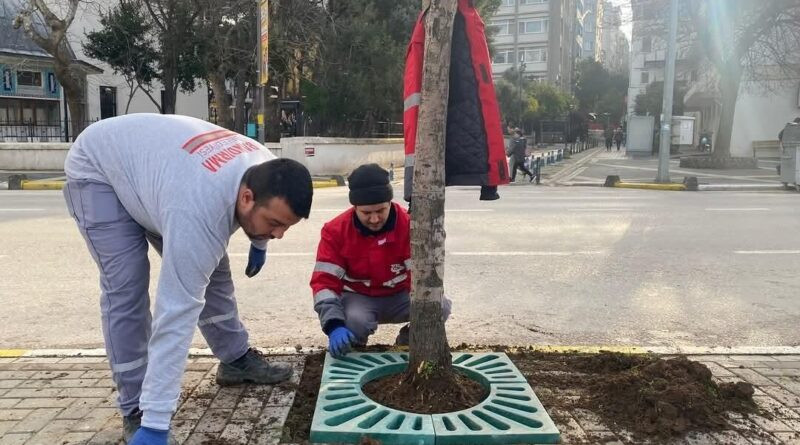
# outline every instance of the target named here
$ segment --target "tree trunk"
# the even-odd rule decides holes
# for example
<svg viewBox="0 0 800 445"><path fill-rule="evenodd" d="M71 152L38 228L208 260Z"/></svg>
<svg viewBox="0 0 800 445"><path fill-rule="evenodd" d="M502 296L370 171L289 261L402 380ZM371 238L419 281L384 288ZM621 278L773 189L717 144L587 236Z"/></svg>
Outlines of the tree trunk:
<svg viewBox="0 0 800 445"><path fill-rule="evenodd" d="M60 60L56 58L54 68L57 79L61 84L69 112L69 123L71 127L70 137L75 140L85 127L86 122L83 85L73 74L69 67L69 61Z"/></svg>
<svg viewBox="0 0 800 445"><path fill-rule="evenodd" d="M412 288L409 368L407 372L407 381L418 387L433 377L453 380L452 361L447 340L442 310L445 251L444 211L445 197L445 143L451 45L454 17L457 7L457 0L429 0L430 7L425 20L425 45L422 86L415 154L415 168L413 182L411 233L412 255Z"/></svg>
<svg viewBox="0 0 800 445"><path fill-rule="evenodd" d="M716 159L729 159L731 156L731 151L732 133L737 101L740 87L741 73L739 67L737 66L720 70L720 86L722 98L722 105L719 124L717 131L717 135L713 150L713 157Z"/></svg>
<svg viewBox="0 0 800 445"><path fill-rule="evenodd" d="M245 85L246 73L242 71L238 71L234 79L235 84L234 89L235 93L234 100L233 129L238 132L246 135L245 120L245 103L248 91Z"/></svg>
<svg viewBox="0 0 800 445"><path fill-rule="evenodd" d="M175 114L176 108L176 90L175 85L176 79L173 73L165 69L163 81L163 89L161 111L164 114Z"/></svg>
<svg viewBox="0 0 800 445"><path fill-rule="evenodd" d="M218 120L217 124L227 129L234 129L233 117L230 109L231 105L231 101L226 91L225 77L224 72L212 71L209 75L210 84L216 101Z"/></svg>

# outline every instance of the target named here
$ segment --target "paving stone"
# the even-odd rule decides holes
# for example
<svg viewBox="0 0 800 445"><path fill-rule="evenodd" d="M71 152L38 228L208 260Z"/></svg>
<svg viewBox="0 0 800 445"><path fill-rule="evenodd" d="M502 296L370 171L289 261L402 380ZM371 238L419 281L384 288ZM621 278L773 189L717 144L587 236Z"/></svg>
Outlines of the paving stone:
<svg viewBox="0 0 800 445"><path fill-rule="evenodd" d="M772 368L793 369L800 369L800 361L777 361L775 362L770 362L768 367Z"/></svg>
<svg viewBox="0 0 800 445"><path fill-rule="evenodd" d="M231 409L235 408L238 401L241 397L245 387L239 386L234 386L232 387L224 387L220 388L210 406L211 409Z"/></svg>
<svg viewBox="0 0 800 445"><path fill-rule="evenodd" d="M689 359L689 360L705 362L728 361L727 355L689 355L685 357Z"/></svg>
<svg viewBox="0 0 800 445"><path fill-rule="evenodd" d="M0 437L12 428L17 422L17 420L13 420L9 419L10 420L0 420Z"/></svg>
<svg viewBox="0 0 800 445"><path fill-rule="evenodd" d="M777 384L766 377L755 371L751 369L737 369L735 368L731 370L738 376L742 378L746 381L754 385L761 386L773 386Z"/></svg>
<svg viewBox="0 0 800 445"><path fill-rule="evenodd" d="M87 444L89 440L95 436L95 433L89 432L69 432L63 436L58 439L58 445L82 445Z"/></svg>
<svg viewBox="0 0 800 445"><path fill-rule="evenodd" d="M765 418L760 416L753 416L749 418L756 424L763 429L769 432L792 432L794 431L791 427L781 420L776 418L770 419Z"/></svg>
<svg viewBox="0 0 800 445"><path fill-rule="evenodd" d="M63 388L63 389L60 395L63 396L78 398L84 397L91 398L103 398L107 397L112 394L111 388Z"/></svg>
<svg viewBox="0 0 800 445"><path fill-rule="evenodd" d="M774 387L767 387L759 388L761 391L780 402L782 404L788 407L800 407L800 396L797 395L780 386Z"/></svg>
<svg viewBox="0 0 800 445"><path fill-rule="evenodd" d="M13 432L26 433L26 432L35 433L42 429L45 426L60 413L61 408L39 408L34 410L27 416L10 429L9 432Z"/></svg>
<svg viewBox="0 0 800 445"><path fill-rule="evenodd" d="M0 372L0 380L26 380L30 378L34 375L40 371L32 371L14 370L12 371L4 370Z"/></svg>
<svg viewBox="0 0 800 445"><path fill-rule="evenodd" d="M74 421L68 420L53 420L33 435L33 436L25 445L53 445L60 442L60 439L68 433Z"/></svg>
<svg viewBox="0 0 800 445"><path fill-rule="evenodd" d="M624 445L616 436L615 434L609 431L587 431L587 436L589 441L593 444L616 445Z"/></svg>
<svg viewBox="0 0 800 445"><path fill-rule="evenodd" d="M88 445L122 445L122 427L121 418L110 418L101 428L101 430L96 433L89 442Z"/></svg>
<svg viewBox="0 0 800 445"><path fill-rule="evenodd" d="M55 398L31 398L23 399L14 407L17 408L65 408L71 405L76 400L73 398L57 397Z"/></svg>
<svg viewBox="0 0 800 445"><path fill-rule="evenodd" d="M69 370L81 370L88 371L101 370L110 371L109 364L107 363L78 363L69 365Z"/></svg>
<svg viewBox="0 0 800 445"><path fill-rule="evenodd" d="M22 399L16 398L0 398L0 409L11 408L18 404Z"/></svg>
<svg viewBox="0 0 800 445"><path fill-rule="evenodd" d="M74 364L95 363L104 363L108 367L108 360L103 357L69 357L61 359L60 364Z"/></svg>
<svg viewBox="0 0 800 445"><path fill-rule="evenodd" d="M226 425L219 437L220 441L227 443L247 444L254 430L254 422L238 420L233 420Z"/></svg>
<svg viewBox="0 0 800 445"><path fill-rule="evenodd" d="M69 407L61 412L57 417L57 419L72 419L74 420L81 419L90 415L92 411L98 408L100 404L105 400L101 398L81 398L75 400Z"/></svg>
<svg viewBox="0 0 800 445"><path fill-rule="evenodd" d="M274 406L266 406L258 417L257 424L257 428L260 430L265 430L275 428L281 428L284 424L291 408L290 406L272 407Z"/></svg>
<svg viewBox="0 0 800 445"><path fill-rule="evenodd" d="M800 443L800 433L795 432L791 433L787 432L777 432L773 434L785 444L789 445L796 444Z"/></svg>
<svg viewBox="0 0 800 445"><path fill-rule="evenodd" d="M90 414L74 423L71 430L79 432L100 431L112 418L117 417L120 419L118 421L121 429L121 419L119 412L116 408L96 408L90 412Z"/></svg>
<svg viewBox="0 0 800 445"><path fill-rule="evenodd" d="M114 382L111 378L100 378L102 379L97 379L93 386L95 387L99 387L116 388L116 384Z"/></svg>
<svg viewBox="0 0 800 445"><path fill-rule="evenodd" d="M61 362L64 358L56 357L20 357L15 360L14 363L32 363L49 364L53 364Z"/></svg>
<svg viewBox="0 0 800 445"><path fill-rule="evenodd" d="M0 388L5 389L10 389L15 387L19 385L21 383L26 381L23 380L0 380Z"/></svg>
<svg viewBox="0 0 800 445"><path fill-rule="evenodd" d="M279 444L282 436L282 430L273 428L274 429L260 430L256 430L252 438L247 444L250 445L275 445Z"/></svg>
<svg viewBox="0 0 800 445"><path fill-rule="evenodd" d="M567 443L573 442L584 443L588 440L586 433L580 425L568 412L561 415L551 412L551 417L557 425L561 434L562 442Z"/></svg>
<svg viewBox="0 0 800 445"><path fill-rule="evenodd" d="M43 379L47 380L60 379L71 379L90 378L94 378L89 376L83 377L86 371L78 370L68 370L61 369L57 370L44 370L36 371L29 379Z"/></svg>
<svg viewBox="0 0 800 445"><path fill-rule="evenodd" d="M767 355L730 355L726 356L731 360L734 361L747 362L760 361L764 362L765 361L769 362L773 361L777 361L773 356Z"/></svg>
<svg viewBox="0 0 800 445"><path fill-rule="evenodd" d="M7 434L0 437L0 445L22 445L33 435L30 433L21 433L19 434Z"/></svg>
<svg viewBox="0 0 800 445"><path fill-rule="evenodd" d="M189 371L201 371L206 372L213 368L214 364L206 362L207 363L203 363L193 362L195 363L191 363L187 364L186 370Z"/></svg>
<svg viewBox="0 0 800 445"><path fill-rule="evenodd" d="M731 377L735 375L731 371L724 367L714 362L700 362L708 367L714 376L721 377Z"/></svg>
<svg viewBox="0 0 800 445"><path fill-rule="evenodd" d="M170 431L178 442L179 443L183 443L187 439L194 429L197 423L196 420L173 419Z"/></svg>
<svg viewBox="0 0 800 445"><path fill-rule="evenodd" d="M742 369L747 368L755 369L756 368L764 368L769 366L765 362L761 361L717 361L717 363L726 368L738 368Z"/></svg>
<svg viewBox="0 0 800 445"><path fill-rule="evenodd" d="M13 388L4 396L10 398L55 398L61 395L63 389L59 388Z"/></svg>
<svg viewBox="0 0 800 445"><path fill-rule="evenodd" d="M800 355L774 355L773 357L778 361L790 361L800 362Z"/></svg>
<svg viewBox="0 0 800 445"><path fill-rule="evenodd" d="M24 419L28 415L33 411L30 409L0 409L0 421L15 421Z"/></svg>
<svg viewBox="0 0 800 445"><path fill-rule="evenodd" d="M774 377L770 379L779 385L790 392L796 395L800 396L800 382L793 378L789 377Z"/></svg>
<svg viewBox="0 0 800 445"><path fill-rule="evenodd" d="M89 370L84 372L78 377L87 378L95 378L100 379L111 378L111 370ZM79 371L72 371L75 372L81 372Z"/></svg>
<svg viewBox="0 0 800 445"><path fill-rule="evenodd" d="M255 418L260 414L264 401L258 398L248 397L243 397L236 406L231 419L244 420Z"/></svg>
<svg viewBox="0 0 800 445"><path fill-rule="evenodd" d="M182 445L205 445L214 440L218 438L218 433L210 433L194 432L188 436Z"/></svg>
<svg viewBox="0 0 800 445"><path fill-rule="evenodd" d="M720 432L715 432L709 433L709 436L714 439L716 443L728 445L751 445L749 441L736 432L734 431L722 431Z"/></svg>
<svg viewBox="0 0 800 445"><path fill-rule="evenodd" d="M769 377L775 376L794 377L800 377L800 369L794 368L766 368L762 369L759 369L758 372L763 375Z"/></svg>
<svg viewBox="0 0 800 445"><path fill-rule="evenodd" d="M294 400L295 395L295 391L292 389L280 386L273 387L265 405L270 406L291 406Z"/></svg>
<svg viewBox="0 0 800 445"><path fill-rule="evenodd" d="M175 419L188 420L198 420L203 417L203 415L206 411L208 407L201 407L191 403L184 403L177 411L174 416Z"/></svg>
<svg viewBox="0 0 800 445"><path fill-rule="evenodd" d="M229 409L208 409L195 427L195 432L200 433L219 433L223 431L225 426L232 414L233 410Z"/></svg>

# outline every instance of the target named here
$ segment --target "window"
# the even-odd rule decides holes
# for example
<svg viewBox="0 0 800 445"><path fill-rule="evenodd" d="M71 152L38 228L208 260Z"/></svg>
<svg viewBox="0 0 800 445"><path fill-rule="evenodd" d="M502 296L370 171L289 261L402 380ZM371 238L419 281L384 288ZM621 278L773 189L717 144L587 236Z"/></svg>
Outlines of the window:
<svg viewBox="0 0 800 445"><path fill-rule="evenodd" d="M534 5L545 4L549 1L547 0L520 0L520 5Z"/></svg>
<svg viewBox="0 0 800 445"><path fill-rule="evenodd" d="M583 48L587 51L593 51L594 47L594 42L591 40L589 40L585 42L585 48Z"/></svg>
<svg viewBox="0 0 800 445"><path fill-rule="evenodd" d="M116 116L117 114L117 91L116 87L104 86L100 86L100 106L101 114L100 118L104 119Z"/></svg>
<svg viewBox="0 0 800 445"><path fill-rule="evenodd" d="M545 62L547 61L547 49L543 47L541 48L525 48L520 51L521 58L520 61L528 63Z"/></svg>
<svg viewBox="0 0 800 445"><path fill-rule="evenodd" d="M510 64L515 63L514 58L514 50L501 50L496 52L493 59L493 63L502 64Z"/></svg>
<svg viewBox="0 0 800 445"><path fill-rule="evenodd" d="M511 35L511 20L496 20L491 22L490 26L496 29L498 36Z"/></svg>
<svg viewBox="0 0 800 445"><path fill-rule="evenodd" d="M642 40L642 47L641 51L647 53L651 52L652 48L652 38L650 37L644 37Z"/></svg>
<svg viewBox="0 0 800 445"><path fill-rule="evenodd" d="M14 99L4 98L0 100L0 123L13 124L30 124L35 123L39 125L59 125L60 114L58 101L48 100Z"/></svg>
<svg viewBox="0 0 800 445"><path fill-rule="evenodd" d="M503 7L513 7L515 3L514 4L515 0L502 0L500 6Z"/></svg>
<svg viewBox="0 0 800 445"><path fill-rule="evenodd" d="M518 32L521 34L546 33L548 29L548 19L531 19L520 21L518 25Z"/></svg>
<svg viewBox="0 0 800 445"><path fill-rule="evenodd" d="M23 71L21 70L17 72L17 83L19 86L42 87L42 73L34 71Z"/></svg>
<svg viewBox="0 0 800 445"><path fill-rule="evenodd" d="M649 72L643 71L641 73L640 83L643 84L649 84Z"/></svg>
<svg viewBox="0 0 800 445"><path fill-rule="evenodd" d="M594 17L590 15L589 18L591 19L584 22L584 29L586 33L590 33L595 32L595 24L593 19Z"/></svg>

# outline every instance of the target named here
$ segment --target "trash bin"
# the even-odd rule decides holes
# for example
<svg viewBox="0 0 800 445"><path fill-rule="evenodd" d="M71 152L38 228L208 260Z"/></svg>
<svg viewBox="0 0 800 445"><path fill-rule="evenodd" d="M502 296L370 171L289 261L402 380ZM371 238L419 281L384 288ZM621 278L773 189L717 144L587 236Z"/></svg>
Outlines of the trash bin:
<svg viewBox="0 0 800 445"><path fill-rule="evenodd" d="M794 186L796 190L800 191L800 124L794 123L789 123L784 127L781 148L780 179L785 187Z"/></svg>

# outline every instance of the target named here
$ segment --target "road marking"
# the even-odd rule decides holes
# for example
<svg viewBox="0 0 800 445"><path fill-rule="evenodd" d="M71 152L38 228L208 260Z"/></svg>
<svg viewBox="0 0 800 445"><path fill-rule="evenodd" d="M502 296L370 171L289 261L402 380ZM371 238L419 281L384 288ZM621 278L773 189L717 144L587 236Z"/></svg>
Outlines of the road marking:
<svg viewBox="0 0 800 445"><path fill-rule="evenodd" d="M606 253L603 251L477 251L475 252L450 252L449 254L453 256L562 256L585 255L600 255Z"/></svg>
<svg viewBox="0 0 800 445"><path fill-rule="evenodd" d="M743 250L733 252L737 254L748 255L796 255L800 254L800 250L755 250L749 251Z"/></svg>
<svg viewBox="0 0 800 445"><path fill-rule="evenodd" d="M572 212L607 212L612 211L616 212L631 211L636 210L632 208L573 208L568 210Z"/></svg>
<svg viewBox="0 0 800 445"><path fill-rule="evenodd" d="M740 211L744 212L749 211L770 211L770 209L768 208L707 208L704 210L709 211L717 211L722 212L731 211L735 212Z"/></svg>
<svg viewBox="0 0 800 445"><path fill-rule="evenodd" d="M316 254L312 252L268 252L267 255L271 257L302 257L313 256ZM230 253L228 257L244 257L249 256L249 253Z"/></svg>
<svg viewBox="0 0 800 445"><path fill-rule="evenodd" d="M494 212L494 209L448 209L444 210L448 213L459 212L465 212L463 213L472 212ZM312 212L343 212L348 209L339 209L312 209Z"/></svg>
<svg viewBox="0 0 800 445"><path fill-rule="evenodd" d="M33 212L44 211L47 209L39 208L0 208L0 212Z"/></svg>

